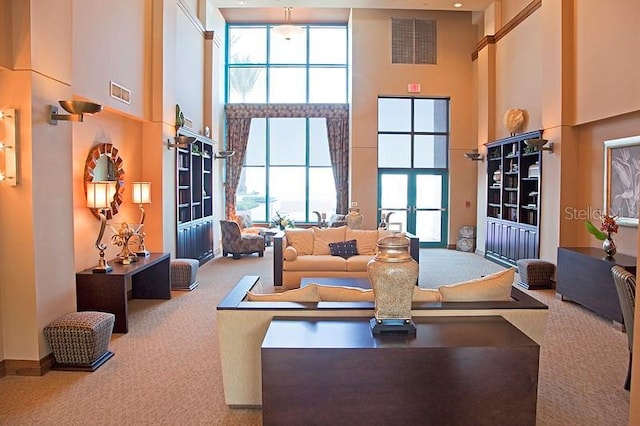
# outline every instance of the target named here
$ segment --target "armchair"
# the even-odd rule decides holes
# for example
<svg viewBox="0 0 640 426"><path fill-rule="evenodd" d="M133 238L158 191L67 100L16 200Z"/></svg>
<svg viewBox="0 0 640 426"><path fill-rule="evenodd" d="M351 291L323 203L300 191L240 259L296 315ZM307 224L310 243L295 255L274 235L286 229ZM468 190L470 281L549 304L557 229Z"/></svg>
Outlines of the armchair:
<svg viewBox="0 0 640 426"><path fill-rule="evenodd" d="M236 214L236 218L235 220L238 224L242 233L245 234L251 234L262 235L265 228L253 226L253 223L250 214L242 212Z"/></svg>
<svg viewBox="0 0 640 426"><path fill-rule="evenodd" d="M228 254L232 254L234 259L239 259L242 254L247 254L258 253L259 257L264 257L265 241L263 236L254 234L242 233L238 224L234 221L224 220L220 220L220 224L222 240L223 255L225 258Z"/></svg>
<svg viewBox="0 0 640 426"><path fill-rule="evenodd" d="M611 268L614 282L620 303L627 335L630 354L627 376L624 387L625 390L630 390L632 356L634 325L635 296L636 284L636 277L631 273L621 267L616 265Z"/></svg>

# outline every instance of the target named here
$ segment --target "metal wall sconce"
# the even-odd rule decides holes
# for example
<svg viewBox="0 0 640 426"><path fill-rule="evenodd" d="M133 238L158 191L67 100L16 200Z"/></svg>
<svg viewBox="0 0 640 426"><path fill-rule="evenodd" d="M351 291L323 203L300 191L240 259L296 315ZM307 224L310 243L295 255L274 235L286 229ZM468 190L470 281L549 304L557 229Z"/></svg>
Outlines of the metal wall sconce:
<svg viewBox="0 0 640 426"><path fill-rule="evenodd" d="M484 159L483 155L478 152L477 150L474 150L471 152L464 153L464 156L472 161L484 161Z"/></svg>
<svg viewBox="0 0 640 426"><path fill-rule="evenodd" d="M196 137L186 136L175 136L174 139L175 143L171 143L171 142L170 138L167 142L167 149L169 150L172 148L188 148L196 141Z"/></svg>
<svg viewBox="0 0 640 426"><path fill-rule="evenodd" d="M8 108L0 111L0 118L3 122L5 131L4 132L4 140L0 141L0 153L3 153L4 157L4 168L0 172L0 182L5 182L11 186L16 186L18 182L17 167L17 158L16 119L16 113L15 109Z"/></svg>
<svg viewBox="0 0 640 426"><path fill-rule="evenodd" d="M58 107L54 105L48 105L48 120L49 124L56 125L58 120L83 122L83 115L92 115L101 111L103 106L95 103L82 101L59 101L59 103L65 111L69 112L69 115L62 114L58 114Z"/></svg>
<svg viewBox="0 0 640 426"><path fill-rule="evenodd" d="M534 138L536 139L531 139L525 140L525 144L529 147L532 147L538 149L536 150L545 151L549 151L551 154L553 151L553 143L551 143L547 146L544 146L547 144L548 140L540 138Z"/></svg>
<svg viewBox="0 0 640 426"><path fill-rule="evenodd" d="M141 212L140 222L136 233L138 240L138 247L135 254L139 257L146 257L151 254L146 249L144 242L145 234L142 229L144 225L145 215L143 204L151 204L151 182L132 182L132 202L139 204L139 208Z"/></svg>
<svg viewBox="0 0 640 426"><path fill-rule="evenodd" d="M214 154L214 159L226 159L232 157L235 153L235 151L219 151L215 153Z"/></svg>

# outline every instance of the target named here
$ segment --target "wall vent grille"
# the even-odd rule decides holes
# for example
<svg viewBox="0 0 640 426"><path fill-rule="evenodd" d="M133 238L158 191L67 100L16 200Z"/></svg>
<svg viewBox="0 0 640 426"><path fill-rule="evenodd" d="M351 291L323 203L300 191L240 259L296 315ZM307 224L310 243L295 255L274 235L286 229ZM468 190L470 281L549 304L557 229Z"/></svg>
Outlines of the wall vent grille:
<svg viewBox="0 0 640 426"><path fill-rule="evenodd" d="M131 91L123 86L111 81L110 84L110 93L111 97L127 104L130 104L131 100Z"/></svg>
<svg viewBox="0 0 640 426"><path fill-rule="evenodd" d="M437 41L436 20L431 20L392 18L392 63L397 64L437 64Z"/></svg>

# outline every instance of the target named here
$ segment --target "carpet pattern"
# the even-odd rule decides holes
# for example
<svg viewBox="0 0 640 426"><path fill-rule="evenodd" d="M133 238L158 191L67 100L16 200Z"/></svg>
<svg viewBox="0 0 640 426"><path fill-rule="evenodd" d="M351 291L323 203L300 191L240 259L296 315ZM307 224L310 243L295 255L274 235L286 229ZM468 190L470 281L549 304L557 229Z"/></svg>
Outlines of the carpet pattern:
<svg viewBox="0 0 640 426"><path fill-rule="evenodd" d="M52 371L41 377L6 376L0 380L0 425L245 425L261 425L261 411L257 409L230 409L225 406L217 346L216 305L243 275L260 275L265 288L272 284L272 251L268 248L263 259L253 255L238 260L218 258L202 266L198 274L199 287L191 292L173 292L171 301L142 300L136 299L129 302L130 333L112 335L110 348L116 355L94 373ZM626 336L603 319L576 305L556 299L554 290L528 291L550 307L545 343L541 347L537 425L627 425L630 394L623 389L628 359ZM498 271L501 267L474 254L445 250L421 250L420 286L430 287L457 282Z"/></svg>

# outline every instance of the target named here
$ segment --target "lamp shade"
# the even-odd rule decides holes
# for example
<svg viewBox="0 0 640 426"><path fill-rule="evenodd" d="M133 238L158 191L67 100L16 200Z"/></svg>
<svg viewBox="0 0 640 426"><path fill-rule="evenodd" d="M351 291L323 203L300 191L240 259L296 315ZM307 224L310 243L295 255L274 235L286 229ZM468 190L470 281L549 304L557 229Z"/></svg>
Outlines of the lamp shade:
<svg viewBox="0 0 640 426"><path fill-rule="evenodd" d="M115 183L114 181L96 181L94 182L87 182L87 207L98 209L102 209L109 208L112 200L113 200L116 190Z"/></svg>
<svg viewBox="0 0 640 426"><path fill-rule="evenodd" d="M132 182L132 199L133 203L142 204L147 204L151 203L151 182Z"/></svg>

